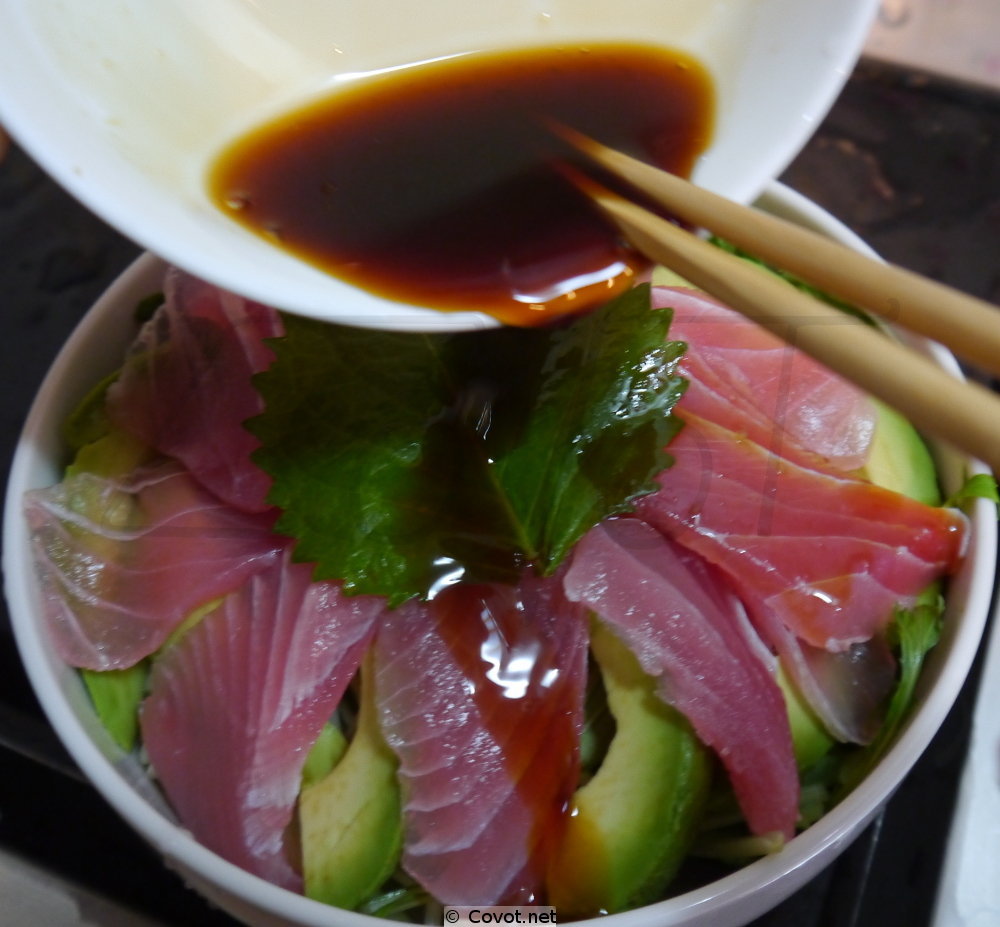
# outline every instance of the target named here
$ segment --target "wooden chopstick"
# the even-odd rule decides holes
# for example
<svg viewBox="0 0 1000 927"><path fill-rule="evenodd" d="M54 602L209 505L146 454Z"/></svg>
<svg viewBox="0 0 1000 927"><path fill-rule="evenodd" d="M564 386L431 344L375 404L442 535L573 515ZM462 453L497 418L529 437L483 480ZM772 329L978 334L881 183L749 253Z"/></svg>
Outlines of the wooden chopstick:
<svg viewBox="0 0 1000 927"><path fill-rule="evenodd" d="M598 184L585 183L587 191L642 253L671 269L900 411L919 429L944 440L1000 472L1000 397L978 384L959 379L860 320L812 298L773 275L710 244ZM783 234L790 223L757 222L772 218L725 200L726 225L714 221L714 201L707 208L700 203L703 192L678 178L587 141L584 151L685 220L706 227L760 257L765 243L758 235L771 239ZM885 314L898 326L910 328L912 317L923 320L929 315L923 299L915 312L909 293L927 281L908 273L907 311L894 306L898 291L881 289L878 274L871 274L867 285L851 289L850 302L868 309L870 297L891 311ZM1000 331L1000 310L965 297L948 305L949 318L932 326L927 322L912 329L927 336L930 328L942 336L929 335L966 356L965 344L977 327L963 324L959 347L952 335L952 316L966 313L965 301L973 302L980 321L994 341ZM839 247L823 252L831 265L819 285L843 297L846 287L828 286L827 281L839 281L842 267L848 276L859 273L854 251ZM800 260L774 260L796 246L804 251L827 241L809 232L808 244L799 236L779 247L767 240L768 260L799 275ZM684 184L686 201L698 201L698 210L676 210L658 195L664 176L672 189ZM881 264L863 257L864 269ZM841 264L843 253L850 256L851 261ZM984 330L977 337L987 340ZM705 193L713 201L722 199Z"/></svg>
<svg viewBox="0 0 1000 927"><path fill-rule="evenodd" d="M956 354L992 373L1000 374L1000 311L993 305L899 267L877 261L809 229L734 202L602 144L561 125L555 129L583 153L666 208L670 214L691 225L707 229L766 262L786 270L825 291L903 328L949 346Z"/></svg>

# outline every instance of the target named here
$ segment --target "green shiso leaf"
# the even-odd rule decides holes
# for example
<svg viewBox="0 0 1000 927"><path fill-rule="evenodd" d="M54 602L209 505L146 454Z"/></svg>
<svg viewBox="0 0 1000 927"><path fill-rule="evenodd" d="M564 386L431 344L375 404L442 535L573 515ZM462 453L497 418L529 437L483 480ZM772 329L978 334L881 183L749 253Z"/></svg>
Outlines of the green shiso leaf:
<svg viewBox="0 0 1000 927"><path fill-rule="evenodd" d="M255 379L266 410L247 424L262 443L254 458L275 480L269 501L283 509L277 529L297 539L296 558L316 563L316 578L343 580L347 592L385 595L395 604L455 579L513 581L527 562L551 571L584 532L608 515L626 510L630 500L654 488L653 477L670 462L664 447L679 426L670 414L685 385L675 370L683 345L666 341L670 312L650 309L648 287L640 287L569 326L556 329L501 329L453 334L418 334L356 329L287 316L285 337L272 342L277 360Z"/></svg>
<svg viewBox="0 0 1000 927"><path fill-rule="evenodd" d="M286 336L273 342L276 358L269 369L254 380L265 402L265 412L247 424L262 443L254 460L275 479L269 500L284 511L277 528L298 540L296 558L317 563L317 578L343 578L348 592L381 593L402 599L427 586L429 552L436 545L432 534L443 530L428 523L432 503L421 485L419 467L434 419L441 414L448 382L442 355L446 342L439 337L349 328L291 316L284 319Z"/></svg>
<svg viewBox="0 0 1000 927"><path fill-rule="evenodd" d="M496 459L497 478L519 523L535 550L543 572L551 571L587 529L608 515L624 512L637 495L654 490L653 476L668 465L665 447L680 425L670 414L686 383L676 373L684 345L665 341L670 315L649 310L649 287L641 287L626 294L606 310L591 314L570 328L554 333L544 363L536 405L524 409L525 425L521 440Z"/></svg>

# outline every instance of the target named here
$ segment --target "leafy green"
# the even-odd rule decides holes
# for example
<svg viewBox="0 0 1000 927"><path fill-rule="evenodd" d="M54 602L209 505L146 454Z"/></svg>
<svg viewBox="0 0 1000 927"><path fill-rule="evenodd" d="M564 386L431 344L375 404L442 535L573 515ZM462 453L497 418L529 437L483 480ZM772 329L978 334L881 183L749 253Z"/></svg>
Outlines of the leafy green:
<svg viewBox="0 0 1000 927"><path fill-rule="evenodd" d="M670 414L685 385L675 370L683 345L666 341L670 311L649 309L649 287L640 287L567 327L552 329L501 329L453 334L418 334L356 329L288 316L285 337L273 341L276 361L255 379L266 410L247 425L263 443L254 460L274 478L270 501L284 510L277 528L297 539L296 558L317 563L316 577L342 579L348 592L387 595L392 603L429 594L437 584L456 579L513 581L527 562L551 572L584 531L608 515L624 511L633 497L654 489L653 477L670 462L664 447L679 426Z"/></svg>
<svg viewBox="0 0 1000 927"><path fill-rule="evenodd" d="M666 465L665 447L679 427L669 413L684 389L675 369L683 351L682 343L665 341L669 315L649 310L648 288L644 287L623 296L611 309L584 317L574 327L553 333L536 404L528 409L522 440L496 461L498 479L520 524L547 571L556 566L583 532L605 516L626 511L632 497L655 489L651 478ZM631 477L626 483L618 478L622 473Z"/></svg>
<svg viewBox="0 0 1000 927"><path fill-rule="evenodd" d="M889 704L883 724L875 740L863 750L853 753L846 759L841 774L842 783L845 789L853 788L881 758L898 732L909 710L926 655L937 643L940 637L944 610L944 601L937 589L932 587L911 609L896 607L894 617L888 629L890 645L898 652L899 678Z"/></svg>
<svg viewBox="0 0 1000 927"><path fill-rule="evenodd" d="M944 608L944 599L936 592L933 596L909 609L896 608L893 622L889 625L890 643L899 650L900 677L878 739L887 743L896 733L911 703L915 687L926 655L937 643L940 637Z"/></svg>
<svg viewBox="0 0 1000 927"><path fill-rule="evenodd" d="M992 474L980 473L969 477L959 489L946 500L945 505L951 507L960 507L966 503L981 498L986 499L995 503L1000 503L996 479Z"/></svg>
<svg viewBox="0 0 1000 927"><path fill-rule="evenodd" d="M422 910L430 901L429 893L418 886L396 886L376 894L358 909L363 913L387 919L401 919L401 915L413 912L419 915L423 914ZM424 922L421 916L419 922Z"/></svg>
<svg viewBox="0 0 1000 927"><path fill-rule="evenodd" d="M255 380L265 402L265 412L248 424L263 444L254 459L275 478L270 500L284 510L277 528L298 540L296 557L317 563L317 578L342 578L348 592L383 594L395 602L425 591L462 556L475 559L471 546L491 545L501 574L520 545L489 486L487 460L475 436L449 407L448 396L453 387L447 359L448 341L440 336L352 329L289 316L284 337L274 343L276 362Z"/></svg>
<svg viewBox="0 0 1000 927"><path fill-rule="evenodd" d="M869 316L855 306L830 294L822 289L816 287L788 271L770 264L743 250L731 243L716 236L711 236L709 240L712 244L729 253L764 268L783 279L804 293L819 301L852 315L870 324L874 324Z"/></svg>

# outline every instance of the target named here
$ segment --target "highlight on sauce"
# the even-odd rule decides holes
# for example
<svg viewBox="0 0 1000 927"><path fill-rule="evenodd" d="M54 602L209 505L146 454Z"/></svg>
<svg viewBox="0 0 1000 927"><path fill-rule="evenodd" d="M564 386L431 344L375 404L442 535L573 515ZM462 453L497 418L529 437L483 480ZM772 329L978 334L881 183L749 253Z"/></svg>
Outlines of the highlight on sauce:
<svg viewBox="0 0 1000 927"><path fill-rule="evenodd" d="M211 169L207 184L214 203L232 218L308 262L353 285L392 300L443 310L478 310L511 324L534 325L599 305L628 288L647 263L559 170L578 156L546 126L553 119L675 173L688 176L711 136L714 94L709 73L692 57L653 46L619 43L470 54L357 79L346 88L250 132L223 151Z"/></svg>

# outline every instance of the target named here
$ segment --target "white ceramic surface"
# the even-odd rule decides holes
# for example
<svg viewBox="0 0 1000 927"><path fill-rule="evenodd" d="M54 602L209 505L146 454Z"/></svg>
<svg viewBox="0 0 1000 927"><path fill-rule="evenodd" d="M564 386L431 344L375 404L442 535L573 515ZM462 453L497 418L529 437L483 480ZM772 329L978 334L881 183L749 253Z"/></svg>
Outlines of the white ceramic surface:
<svg viewBox="0 0 1000 927"><path fill-rule="evenodd" d="M1000 817L1000 713L996 710L1000 701L1000 627L996 624L1000 617L995 613L989 646L983 665L982 683L973 719L970 749L960 786L946 853L933 919L930 923L935 927L995 927L1000 921Z"/></svg>
<svg viewBox="0 0 1000 927"><path fill-rule="evenodd" d="M1000 756L1000 641L1000 602L994 610L989 642L981 670L981 683L973 716L969 751L959 788L938 891L932 927L994 927L1000 923Z"/></svg>
<svg viewBox="0 0 1000 927"><path fill-rule="evenodd" d="M133 331L130 319L136 300L159 288L162 263L146 256L126 272L90 312L58 358L44 382L25 427L12 467L4 526L4 569L14 630L26 669L50 721L81 768L116 810L200 891L253 927L319 927L333 923L350 927L378 927L386 922L331 909L268 884L232 866L194 842L174 821L136 762L115 748L96 720L76 673L62 665L53 653L38 624L39 598L29 553L26 527L20 514L20 500L25 489L52 484L60 478L59 423L81 395L100 376L115 367ZM841 804L779 852L698 890L655 905L602 919L601 927L731 927L748 922L789 895L833 860L868 822L910 769L942 722L964 680L980 640L992 592L996 545L995 508L982 501L972 510L973 540L961 571L950 587L946 628L941 643L929 656L913 713L895 743L872 774ZM784 188L773 185L760 202L765 208L827 233L857 247L865 247L822 211ZM953 488L966 464L957 458L941 460L945 482ZM924 345L921 349L957 375L957 364L944 350Z"/></svg>
<svg viewBox="0 0 1000 927"><path fill-rule="evenodd" d="M700 183L739 200L750 201L792 158L822 118L851 69L877 5L876 0L545 0L365 0L85 0L0 0L0 119L48 172L99 215L147 249L216 283L272 305L375 327L410 328L479 327L495 323L479 313L434 313L387 302L343 284L270 245L222 215L204 195L204 173L215 153L241 130L367 72L482 49L620 39L659 43L691 52L706 64L717 82L719 102L716 138L695 172Z"/></svg>

